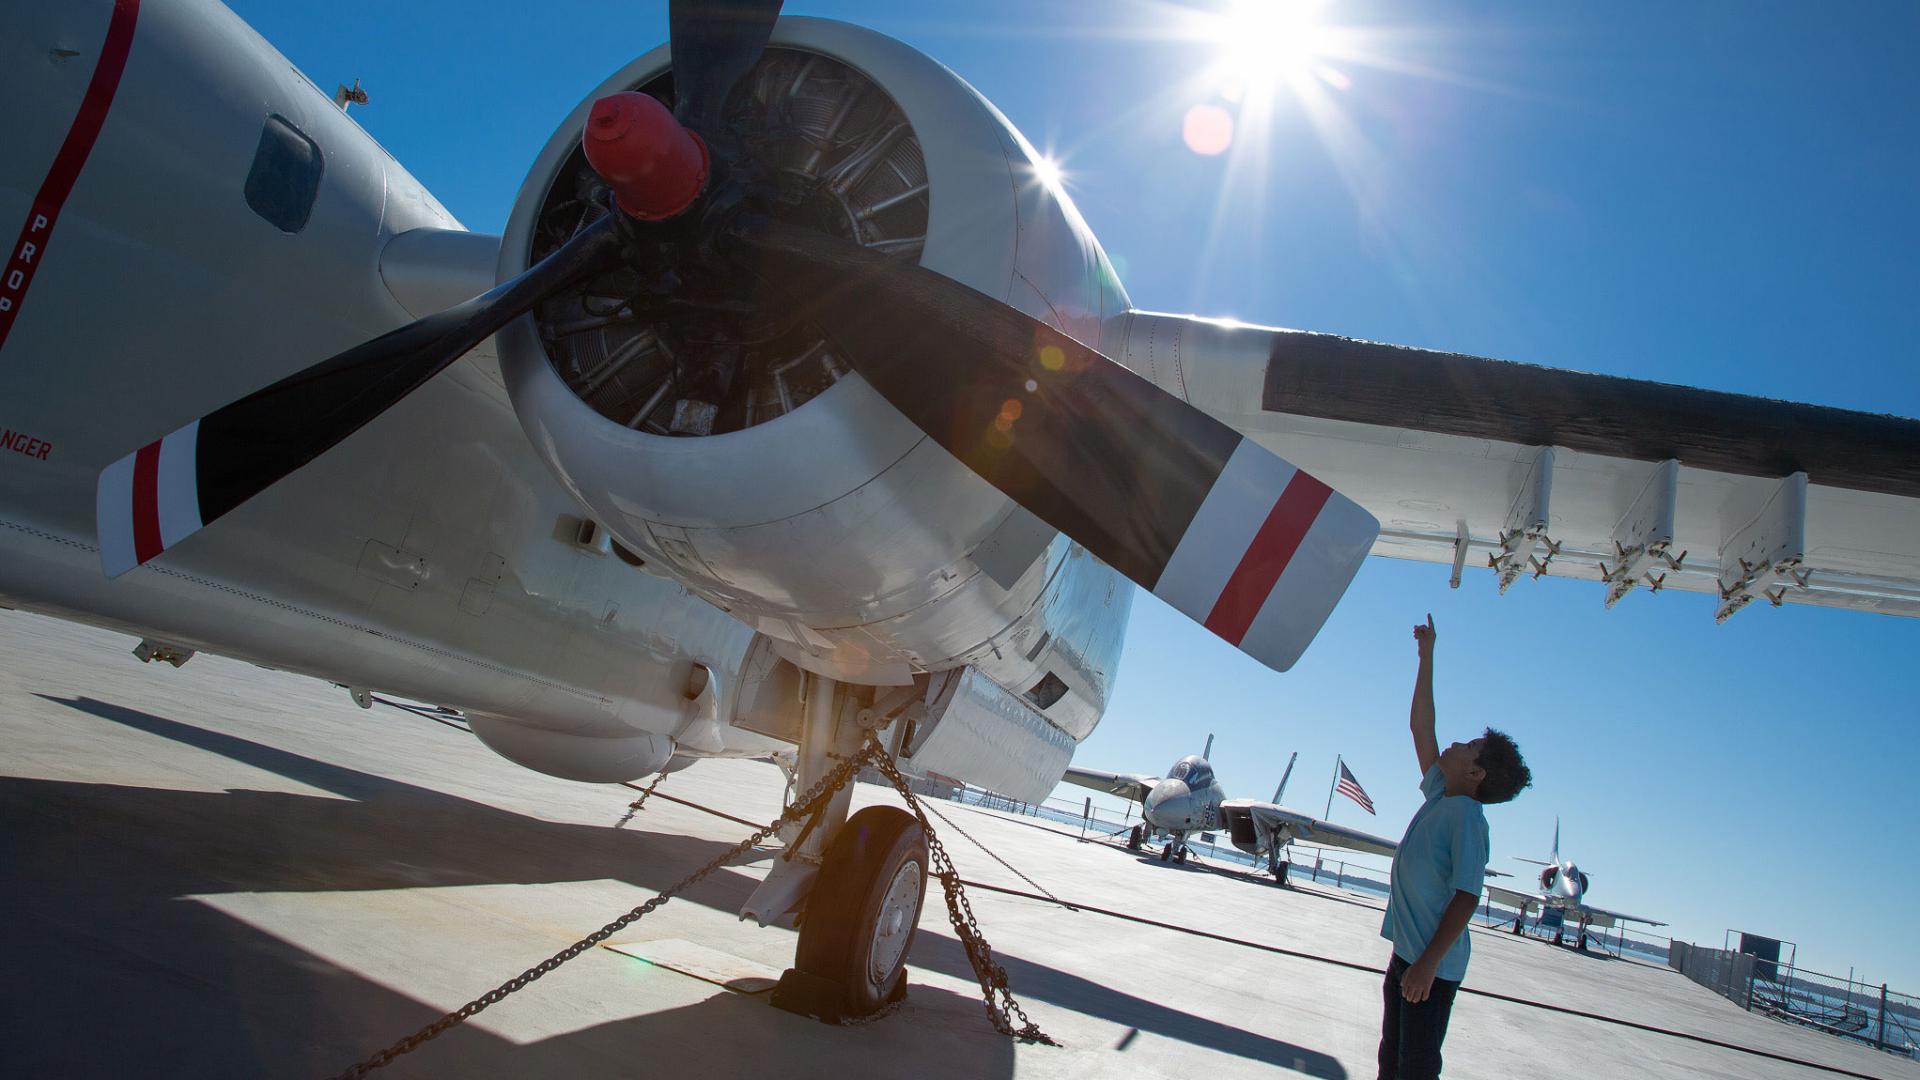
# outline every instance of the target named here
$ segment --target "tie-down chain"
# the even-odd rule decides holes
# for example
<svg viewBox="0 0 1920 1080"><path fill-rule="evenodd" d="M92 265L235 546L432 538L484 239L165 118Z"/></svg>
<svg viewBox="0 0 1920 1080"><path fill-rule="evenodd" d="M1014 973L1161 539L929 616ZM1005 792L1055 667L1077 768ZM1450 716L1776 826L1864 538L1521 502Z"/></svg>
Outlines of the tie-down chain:
<svg viewBox="0 0 1920 1080"><path fill-rule="evenodd" d="M868 731L866 745L857 753L845 759L772 822L760 828L689 875L618 918L515 977L338 1074L335 1080L358 1080L483 1011L601 943L724 866L740 858L782 827L820 814L834 794L852 780L862 766L872 765L892 783L925 830L932 872L940 879L951 923L964 946L979 983L989 1020L998 1032L1022 1041L1059 1045L1034 1024L1011 993L1005 970L993 960L991 947L982 936L958 874L905 777L872 731Z"/></svg>

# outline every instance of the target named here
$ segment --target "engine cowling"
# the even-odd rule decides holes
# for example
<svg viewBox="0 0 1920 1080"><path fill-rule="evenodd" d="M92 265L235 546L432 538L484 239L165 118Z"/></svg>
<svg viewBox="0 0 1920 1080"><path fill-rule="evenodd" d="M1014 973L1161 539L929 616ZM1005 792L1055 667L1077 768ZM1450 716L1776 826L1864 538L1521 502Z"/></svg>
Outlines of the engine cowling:
<svg viewBox="0 0 1920 1080"><path fill-rule="evenodd" d="M699 311L638 314L621 306L620 289L589 284L497 335L505 386L537 452L622 546L781 644L782 655L805 668L848 681L902 684L924 671L971 664L1032 702L1077 739L1097 721L1118 651L1132 588L1021 510L919 431L834 355L834 345L805 325L788 325L758 340ZM1011 123L953 73L904 44L847 24L787 17L742 93L766 126L759 159L808 196L792 210L819 226L927 266L1030 313L1095 346L1129 304L1092 236ZM565 239L602 196L578 146L589 107L603 95L628 89L670 95L670 53L663 45L610 77L560 125L523 184L502 243L499 276L509 277ZM733 349L742 360L702 435L685 358L688 350ZM748 280L722 299L758 303Z"/></svg>

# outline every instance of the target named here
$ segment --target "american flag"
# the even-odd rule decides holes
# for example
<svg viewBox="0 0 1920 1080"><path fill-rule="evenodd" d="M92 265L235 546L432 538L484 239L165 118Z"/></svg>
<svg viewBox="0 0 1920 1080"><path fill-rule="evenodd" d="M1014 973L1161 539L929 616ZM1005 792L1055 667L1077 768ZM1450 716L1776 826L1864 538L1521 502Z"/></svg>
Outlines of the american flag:
<svg viewBox="0 0 1920 1080"><path fill-rule="evenodd" d="M1373 802L1353 775L1342 762L1339 766L1339 777L1336 784L1336 790L1352 799L1370 814L1376 814Z"/></svg>

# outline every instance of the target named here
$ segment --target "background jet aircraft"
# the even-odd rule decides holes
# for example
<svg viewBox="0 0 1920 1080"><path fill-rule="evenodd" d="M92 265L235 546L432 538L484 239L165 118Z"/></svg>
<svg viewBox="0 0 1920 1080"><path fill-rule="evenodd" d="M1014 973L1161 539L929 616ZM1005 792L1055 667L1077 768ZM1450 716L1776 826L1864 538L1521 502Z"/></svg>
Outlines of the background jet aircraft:
<svg viewBox="0 0 1920 1080"><path fill-rule="evenodd" d="M1141 802L1143 825L1134 827L1128 846L1138 848L1147 838L1165 838L1161 860L1186 861L1188 834L1205 829L1225 828L1235 847L1257 858L1264 856L1275 880L1285 884L1288 865L1279 855L1294 840L1391 857L1397 850L1396 842L1320 819L1278 804L1291 773L1297 753L1290 760L1271 802L1226 798L1207 759L1213 738L1209 735L1203 755L1190 755L1177 760L1164 778L1102 771L1076 766L1067 769L1063 781Z"/></svg>
<svg viewBox="0 0 1920 1080"><path fill-rule="evenodd" d="M1164 777L1114 773L1074 766L1067 769L1062 781L1119 796L1141 804L1143 824L1132 828L1128 847L1137 850L1147 838L1166 839L1160 860L1185 862L1188 855L1185 838L1191 832L1215 828L1221 820L1220 808L1226 798L1208 760L1214 736L1209 735L1201 755L1186 755L1175 762Z"/></svg>
<svg viewBox="0 0 1920 1080"><path fill-rule="evenodd" d="M1563 913L1563 922L1556 932L1556 944L1562 940L1566 922L1576 923L1578 930L1577 945L1582 951L1587 948L1589 926L1611 927L1620 921L1633 921L1655 926L1668 925L1662 922L1591 906L1583 901L1589 886L1589 876L1570 860L1562 861L1559 849L1559 824L1556 820L1552 852L1549 862L1515 856L1516 860L1542 866L1539 876L1540 893L1524 893L1492 885L1485 886L1487 893L1494 899L1519 909L1520 914L1513 925L1513 933L1521 934L1527 914L1543 914L1550 909Z"/></svg>
<svg viewBox="0 0 1920 1080"><path fill-rule="evenodd" d="M619 68L554 123L498 237L469 232L335 101L232 13L210 0L7 2L0 82L8 108L0 165L0 335L0 511L0 602L139 636L139 656L184 662L196 649L462 709L486 746L531 769L589 783L636 779L698 760L797 746L798 785L811 787L873 730L905 764L1027 799L1045 796L1106 710L1136 584L1264 664L1284 670L1302 653L1367 553L1439 562L1601 580L1610 604L1642 584L1714 593L1723 619L1756 599L1920 615L1920 422L1140 310L1037 150L973 87L916 49L857 26L778 15L779 3L672 3L669 41ZM875 925L913 924L926 864L917 824L885 807L849 831L843 795L767 878L745 906L760 921L791 921L819 886L834 895L800 929L800 967L849 987L850 1009L869 1012L903 979L904 940L869 964ZM884 859L846 845L885 837Z"/></svg>

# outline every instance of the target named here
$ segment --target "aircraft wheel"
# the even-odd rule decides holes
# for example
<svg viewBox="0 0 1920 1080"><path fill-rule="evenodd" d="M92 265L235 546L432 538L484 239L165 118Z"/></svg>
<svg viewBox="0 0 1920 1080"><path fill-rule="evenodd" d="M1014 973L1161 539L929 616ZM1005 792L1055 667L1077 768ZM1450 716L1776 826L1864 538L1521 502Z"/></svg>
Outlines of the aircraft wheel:
<svg viewBox="0 0 1920 1080"><path fill-rule="evenodd" d="M1284 886L1288 885L1288 881L1290 869L1290 862L1286 861L1280 861L1274 869L1274 876L1277 884Z"/></svg>
<svg viewBox="0 0 1920 1080"><path fill-rule="evenodd" d="M1183 844L1178 847L1175 856L1176 862L1180 864L1186 864L1188 856L1187 848Z"/></svg>
<svg viewBox="0 0 1920 1080"><path fill-rule="evenodd" d="M1159 857L1161 862L1166 862L1170 861L1173 850L1173 846L1172 842L1168 842L1164 847Z"/></svg>
<svg viewBox="0 0 1920 1080"><path fill-rule="evenodd" d="M1131 851L1140 851L1144 841L1142 826L1135 825L1130 832L1126 847Z"/></svg>
<svg viewBox="0 0 1920 1080"><path fill-rule="evenodd" d="M1518 935L1523 934L1524 914L1515 919L1512 929L1512 933Z"/></svg>
<svg viewBox="0 0 1920 1080"><path fill-rule="evenodd" d="M866 807L849 818L825 856L819 877L807 901L796 950L795 967L845 987L845 1016L868 1016L899 996L904 989L906 956L916 930L928 877L928 856L925 832L914 816L893 806Z"/></svg>

